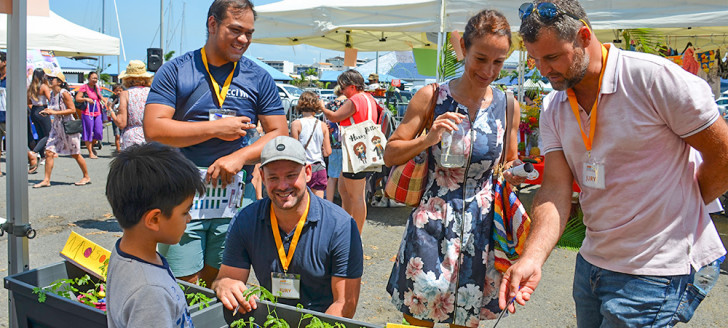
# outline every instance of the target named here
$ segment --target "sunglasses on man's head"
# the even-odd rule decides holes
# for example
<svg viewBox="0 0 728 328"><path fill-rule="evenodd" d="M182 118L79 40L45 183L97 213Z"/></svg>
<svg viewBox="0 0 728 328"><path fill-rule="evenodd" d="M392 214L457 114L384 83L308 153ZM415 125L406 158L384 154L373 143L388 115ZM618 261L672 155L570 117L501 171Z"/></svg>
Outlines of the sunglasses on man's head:
<svg viewBox="0 0 728 328"><path fill-rule="evenodd" d="M566 15L578 21L582 21L583 20L575 15L558 8L555 4L547 2L543 2L536 5L533 3L523 3L519 8L519 16L522 21L529 17L532 13L536 13L542 22L547 23L551 22L557 18L562 15Z"/></svg>

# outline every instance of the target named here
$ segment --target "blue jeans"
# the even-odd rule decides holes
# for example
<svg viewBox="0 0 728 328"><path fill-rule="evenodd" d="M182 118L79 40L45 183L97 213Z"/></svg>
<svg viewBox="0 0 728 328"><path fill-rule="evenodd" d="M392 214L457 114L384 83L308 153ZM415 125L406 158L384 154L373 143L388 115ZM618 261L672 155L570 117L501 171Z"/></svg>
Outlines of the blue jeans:
<svg viewBox="0 0 728 328"><path fill-rule="evenodd" d="M691 274L672 276L642 276L626 274L603 269L590 264L579 254L576 261L573 289L573 297L576 304L577 323L579 328L592 327L608 328L613 327L670 327L680 322L689 322L695 310L706 295L692 284L695 273L691 268ZM717 261L709 265L720 265Z"/></svg>

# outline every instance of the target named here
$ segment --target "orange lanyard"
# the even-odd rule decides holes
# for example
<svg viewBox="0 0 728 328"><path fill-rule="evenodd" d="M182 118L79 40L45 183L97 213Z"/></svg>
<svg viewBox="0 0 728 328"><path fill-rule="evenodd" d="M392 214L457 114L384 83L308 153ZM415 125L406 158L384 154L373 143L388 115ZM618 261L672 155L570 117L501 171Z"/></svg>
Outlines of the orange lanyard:
<svg viewBox="0 0 728 328"><path fill-rule="evenodd" d="M277 248L280 261L284 271L286 273L290 264L298 242L305 222L307 217L310 206L310 201L311 197L309 194L306 209L296 227L293 238L289 246L288 254L286 255L281 238L277 220L272 203L271 202L270 216L272 229L274 238Z"/></svg>
<svg viewBox="0 0 728 328"><path fill-rule="evenodd" d="M210 72L207 61L205 47L201 48L201 54L203 63L209 76L220 108L222 108L223 104L225 100L236 68L237 62L235 62L232 70L227 78L224 83L222 90L217 82Z"/></svg>
<svg viewBox="0 0 728 328"><path fill-rule="evenodd" d="M602 44L602 66L599 78L599 85L597 97L594 102L590 115L591 115L589 136L586 135L581 124L579 112L579 106L577 102L576 96L572 88L567 89L567 93L572 110L576 118L587 152L590 153L591 151L596 129L597 117L597 110L599 98L601 91L602 80L606 67L608 52L605 46Z"/></svg>

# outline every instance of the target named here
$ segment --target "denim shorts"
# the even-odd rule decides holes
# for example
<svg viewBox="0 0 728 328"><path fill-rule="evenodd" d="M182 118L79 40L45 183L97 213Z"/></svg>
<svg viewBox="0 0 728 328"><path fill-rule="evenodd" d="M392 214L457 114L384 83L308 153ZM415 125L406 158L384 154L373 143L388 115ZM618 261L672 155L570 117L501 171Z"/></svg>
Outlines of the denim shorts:
<svg viewBox="0 0 728 328"><path fill-rule="evenodd" d="M203 269L204 265L208 265L219 270L222 261L225 239L229 224L231 218L217 218L215 219L207 219L193 220L188 223L185 231L179 243L174 245L158 244L158 250L167 260L173 273L177 277L182 277L191 275L196 273ZM245 184L243 207L253 203L256 199L254 187L250 184ZM209 287L211 282L207 282Z"/></svg>
<svg viewBox="0 0 728 328"><path fill-rule="evenodd" d="M691 273L686 275L666 276L647 276L633 275L611 271L597 267L589 263L579 254L576 261L575 274L573 286L573 297L576 304L577 323L579 328L592 327L599 328L620 327L670 327L680 322L688 322L700 303L707 294L692 284L695 271L691 269Z"/></svg>
<svg viewBox="0 0 728 328"><path fill-rule="evenodd" d="M327 164L328 177L333 178L339 178L342 168L342 148L334 148L328 158L328 166Z"/></svg>

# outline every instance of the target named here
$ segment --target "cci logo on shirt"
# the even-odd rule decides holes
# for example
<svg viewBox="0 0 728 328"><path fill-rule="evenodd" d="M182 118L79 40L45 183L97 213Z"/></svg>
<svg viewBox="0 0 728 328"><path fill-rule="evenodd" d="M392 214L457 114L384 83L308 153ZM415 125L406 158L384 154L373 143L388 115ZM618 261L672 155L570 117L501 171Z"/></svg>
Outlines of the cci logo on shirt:
<svg viewBox="0 0 728 328"><path fill-rule="evenodd" d="M227 93L227 97L245 99L249 98L249 95L244 91L240 89L236 89L230 88Z"/></svg>

